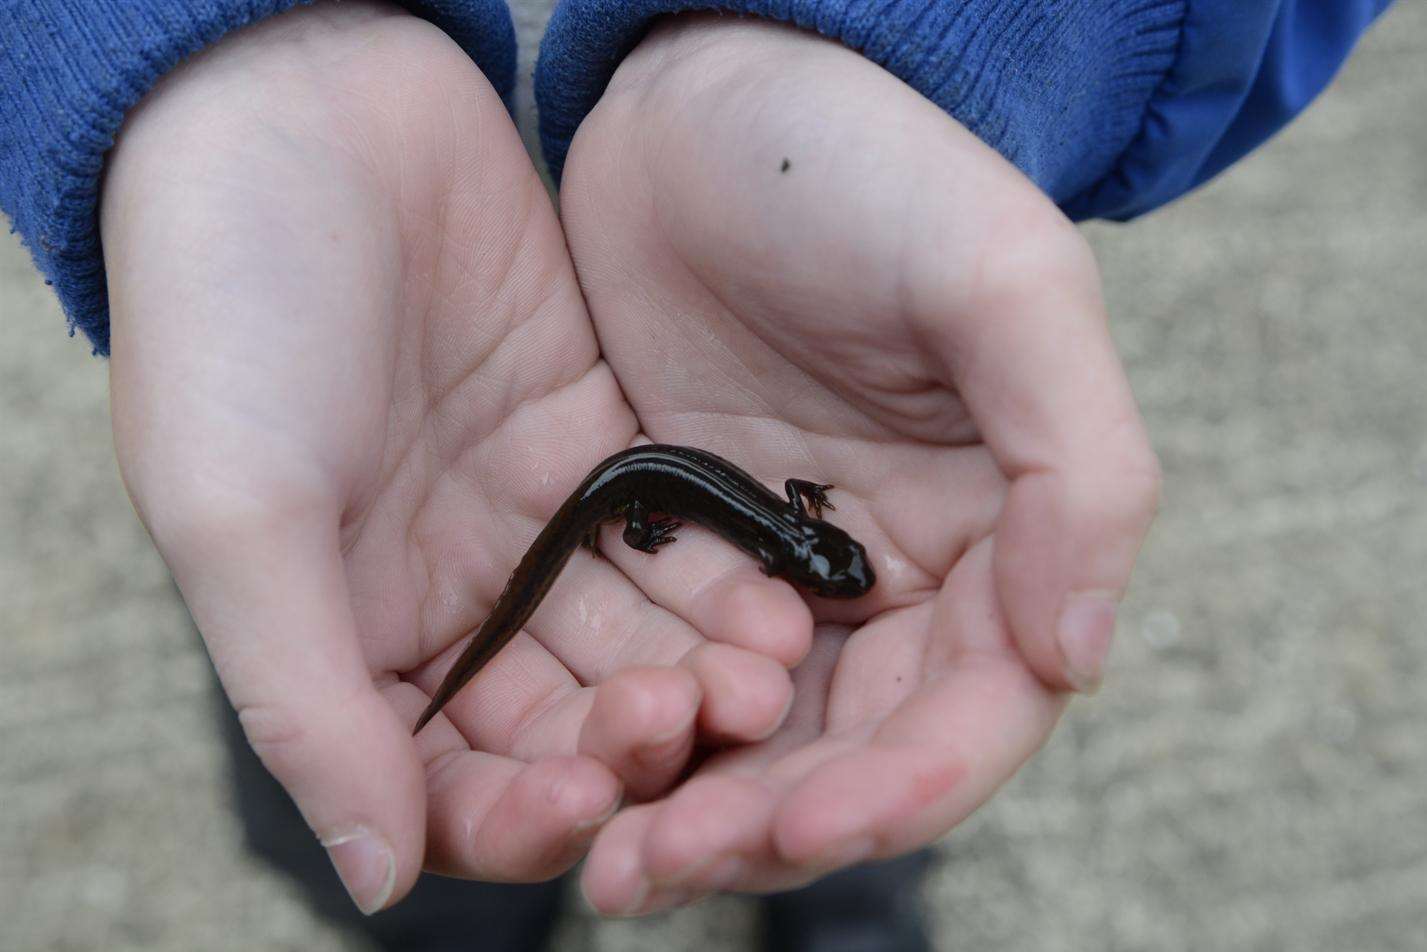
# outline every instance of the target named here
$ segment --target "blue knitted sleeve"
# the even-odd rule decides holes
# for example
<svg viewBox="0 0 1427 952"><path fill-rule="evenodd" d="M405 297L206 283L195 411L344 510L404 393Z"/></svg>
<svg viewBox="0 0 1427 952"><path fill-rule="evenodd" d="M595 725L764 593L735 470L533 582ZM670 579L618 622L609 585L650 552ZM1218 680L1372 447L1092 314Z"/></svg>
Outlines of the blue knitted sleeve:
<svg viewBox="0 0 1427 952"><path fill-rule="evenodd" d="M1014 163L1073 217L1130 218L1169 201L1213 176L1281 128L1327 85L1355 42L1390 0L559 0L548 30L535 76L543 147L557 179L578 125L596 103L620 61L659 16L700 9L780 19L834 38L878 63L946 111Z"/></svg>
<svg viewBox="0 0 1427 952"><path fill-rule="evenodd" d="M0 0L0 206L29 248L38 267L56 291L74 329L84 331L99 354L108 351L108 304L96 209L103 161L127 112L177 63L233 30L281 12L308 0ZM467 51L502 95L508 98L514 82L515 36L505 0L403 0L403 5L442 28Z"/></svg>

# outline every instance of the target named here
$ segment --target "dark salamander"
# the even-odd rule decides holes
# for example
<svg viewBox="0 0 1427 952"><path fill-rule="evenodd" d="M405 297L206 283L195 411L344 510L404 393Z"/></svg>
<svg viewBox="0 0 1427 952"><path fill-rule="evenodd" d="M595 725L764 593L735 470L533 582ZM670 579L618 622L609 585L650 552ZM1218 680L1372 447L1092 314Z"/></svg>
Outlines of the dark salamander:
<svg viewBox="0 0 1427 952"><path fill-rule="evenodd" d="M793 478L785 481L786 501L735 465L710 453L679 445L645 445L616 453L598 465L570 495L524 555L483 624L448 673L415 726L416 733L511 640L532 615L577 547L583 543L594 550L599 527L608 521L624 520L623 542L635 549L651 554L676 539L672 532L680 525L672 518L653 518L655 513L689 520L710 529L759 560L765 574L782 577L826 598L857 598L871 589L876 579L863 547L844 531L820 518L824 509L834 509L825 496L831 487Z"/></svg>

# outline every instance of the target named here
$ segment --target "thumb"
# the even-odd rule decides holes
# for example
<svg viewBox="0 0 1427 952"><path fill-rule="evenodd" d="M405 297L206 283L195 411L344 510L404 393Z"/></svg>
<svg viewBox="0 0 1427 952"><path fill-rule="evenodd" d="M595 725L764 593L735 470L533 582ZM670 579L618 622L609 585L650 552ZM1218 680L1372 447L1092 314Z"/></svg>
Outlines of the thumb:
<svg viewBox="0 0 1427 952"><path fill-rule="evenodd" d="M996 533L994 573L1002 607L1019 648L1034 671L1050 686L1090 692L1098 687L1114 633L1118 609L1153 510L1152 478L1143 470L1118 468L1114 461L1126 458L1122 447L1101 457L1059 460L1059 468L1028 473L1013 480Z"/></svg>
<svg viewBox="0 0 1427 952"><path fill-rule="evenodd" d="M1039 677L1053 687L1089 691L1098 686L1114 630L1117 607L1158 503L1160 471L1106 324L1096 268L1087 246L1067 225L1052 229L1010 259L1012 280L987 283L996 290L975 303L977 320L952 327L953 380L1010 486L995 533L994 572L1002 609L1020 652Z"/></svg>
<svg viewBox="0 0 1427 952"><path fill-rule="evenodd" d="M225 690L257 755L290 795L323 845L356 905L366 914L381 910L412 887L422 865L425 836L425 776L409 732L375 686L361 653L337 539L335 515L276 518L270 513L214 516L212 510L186 521L184 530L155 534L198 625Z"/></svg>

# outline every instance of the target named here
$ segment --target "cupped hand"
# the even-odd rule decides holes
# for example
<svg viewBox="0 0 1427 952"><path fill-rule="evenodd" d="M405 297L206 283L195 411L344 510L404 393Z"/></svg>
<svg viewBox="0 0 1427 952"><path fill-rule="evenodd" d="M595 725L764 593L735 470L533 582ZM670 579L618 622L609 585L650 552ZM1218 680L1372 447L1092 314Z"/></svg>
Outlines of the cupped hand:
<svg viewBox="0 0 1427 952"><path fill-rule="evenodd" d="M795 672L796 703L785 725L768 740L715 754L667 798L623 809L598 835L583 876L586 895L605 913L639 913L688 901L715 889L782 889L862 859L900 854L937 838L989 797L1050 734L1070 689L1091 690L1099 680L1119 601L1156 504L1159 470L1107 331L1095 262L1077 231L1011 165L890 74L834 43L768 22L683 16L658 26L628 59L575 139L560 194L567 239L604 354L648 437L709 447L773 482L790 475L834 484L835 520L868 546L879 581L872 594L851 603L811 601L817 624L814 648ZM699 555L679 544L658 558L663 572Z"/></svg>
<svg viewBox="0 0 1427 952"><path fill-rule="evenodd" d="M138 511L178 580L250 741L325 844L357 904L370 912L407 892L421 867L486 880L541 880L569 868L625 794L647 797L682 770L696 732L738 740L767 737L789 704L788 663L805 652L812 620L799 598L710 545L690 569L699 585L666 584L651 597L612 563L579 553L526 630L415 740L410 728L465 638L483 618L527 544L591 465L637 438L637 423L597 348L556 217L500 100L466 56L438 30L390 6L350 1L304 8L235 35L168 77L128 120L108 167L101 218L112 307L112 408L121 469Z"/></svg>

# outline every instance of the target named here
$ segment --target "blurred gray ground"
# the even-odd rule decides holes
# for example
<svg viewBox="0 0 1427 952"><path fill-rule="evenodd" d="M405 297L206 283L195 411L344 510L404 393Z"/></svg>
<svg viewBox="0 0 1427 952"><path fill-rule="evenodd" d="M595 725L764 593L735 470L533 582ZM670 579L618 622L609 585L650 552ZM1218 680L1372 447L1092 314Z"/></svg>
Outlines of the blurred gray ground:
<svg viewBox="0 0 1427 952"><path fill-rule="evenodd" d="M1105 690L1076 704L1050 744L997 799L949 838L927 890L943 950L1402 950L1427 948L1427 297L1427 3L1404 0L1379 24L1333 89L1289 132L1206 190L1131 227L1093 226L1119 341L1168 475L1165 502L1132 589ZM162 566L129 508L116 472L107 421L105 366L64 334L57 308L14 239L0 239L0 950L359 948L311 918L285 883L242 854L207 696L205 664ZM600 924L576 910L562 929L562 950L747 949L751 916L740 900L722 899L659 920ZM523 35L536 35L545 1L520 13Z"/></svg>

